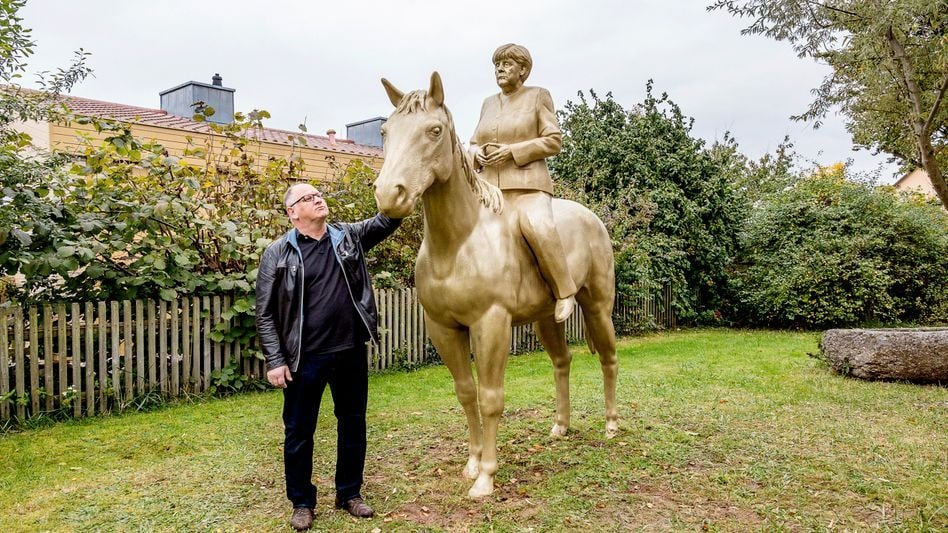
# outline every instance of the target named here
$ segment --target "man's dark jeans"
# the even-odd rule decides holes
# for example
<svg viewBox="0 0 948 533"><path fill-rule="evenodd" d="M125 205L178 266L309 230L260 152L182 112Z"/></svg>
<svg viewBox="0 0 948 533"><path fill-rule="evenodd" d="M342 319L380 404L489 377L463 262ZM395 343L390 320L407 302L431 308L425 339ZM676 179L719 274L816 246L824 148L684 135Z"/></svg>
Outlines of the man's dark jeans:
<svg viewBox="0 0 948 533"><path fill-rule="evenodd" d="M335 480L337 496L343 501L360 496L366 451L367 361L366 346L362 344L355 348L337 353L314 355L303 354L298 368L284 392L283 418L285 429L284 458L287 496L295 507L316 507L316 488L312 483L314 434L321 400L326 385L329 385L333 400L338 432Z"/></svg>

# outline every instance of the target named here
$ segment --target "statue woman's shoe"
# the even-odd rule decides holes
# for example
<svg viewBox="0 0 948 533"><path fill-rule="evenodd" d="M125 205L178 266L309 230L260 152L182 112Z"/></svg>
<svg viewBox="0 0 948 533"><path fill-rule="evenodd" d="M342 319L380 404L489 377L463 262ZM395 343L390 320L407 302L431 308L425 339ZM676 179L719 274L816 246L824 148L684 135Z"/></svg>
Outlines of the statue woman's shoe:
<svg viewBox="0 0 948 533"><path fill-rule="evenodd" d="M370 518L374 516L374 510L360 497L355 497L344 502L337 498L335 501L335 507L338 509L343 509L353 516L363 518Z"/></svg>
<svg viewBox="0 0 948 533"><path fill-rule="evenodd" d="M557 299L554 316L556 322L560 323L566 321L573 312L575 305L575 298L572 296L565 298Z"/></svg>

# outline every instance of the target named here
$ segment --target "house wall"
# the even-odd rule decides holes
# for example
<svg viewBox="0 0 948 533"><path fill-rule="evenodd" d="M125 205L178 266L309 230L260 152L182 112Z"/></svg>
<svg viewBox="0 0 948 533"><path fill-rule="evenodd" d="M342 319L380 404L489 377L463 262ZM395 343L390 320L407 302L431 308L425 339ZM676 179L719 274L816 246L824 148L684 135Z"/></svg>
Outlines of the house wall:
<svg viewBox="0 0 948 533"><path fill-rule="evenodd" d="M377 170L381 168L382 158L354 155L307 147L296 147L270 142L252 142L247 146L259 169L264 169L269 158L289 158L296 151L302 158L305 163L304 177L309 180L324 182L331 181L334 177L331 161L343 168L355 159L361 159L368 165ZM181 158L191 142L191 148L203 148L210 134L131 123L132 135L142 140L158 142L166 148L170 154ZM73 123L68 125L50 124L49 131L49 145L52 149L68 153L79 154L85 152L81 137L89 137L95 145L108 137L109 133L97 133L92 126ZM203 165L205 160L187 156L184 161L197 165ZM214 135L212 149L220 147L224 139Z"/></svg>
<svg viewBox="0 0 948 533"><path fill-rule="evenodd" d="M899 180L895 185L897 189L917 192L932 197L936 197L937 195L927 173L922 168L918 168Z"/></svg>
<svg viewBox="0 0 948 533"><path fill-rule="evenodd" d="M50 128L48 123L31 120L27 121L17 121L12 124L13 129L22 133L26 133L32 137L32 145L38 149L47 151L50 147Z"/></svg>

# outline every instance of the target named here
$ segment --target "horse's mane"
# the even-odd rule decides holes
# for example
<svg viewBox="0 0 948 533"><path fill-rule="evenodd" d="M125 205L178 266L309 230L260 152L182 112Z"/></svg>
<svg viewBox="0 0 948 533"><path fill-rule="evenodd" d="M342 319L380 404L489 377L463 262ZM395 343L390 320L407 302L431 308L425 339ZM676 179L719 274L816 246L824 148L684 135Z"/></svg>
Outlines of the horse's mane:
<svg viewBox="0 0 948 533"><path fill-rule="evenodd" d="M451 112L443 103L442 108L446 115L451 136L453 153L471 190L482 205L498 215L503 211L504 203L502 192L498 187L482 179L474 172L470 158L457 135ZM427 91L417 90L406 94L396 108L395 113L402 114L409 114L419 111L427 111Z"/></svg>

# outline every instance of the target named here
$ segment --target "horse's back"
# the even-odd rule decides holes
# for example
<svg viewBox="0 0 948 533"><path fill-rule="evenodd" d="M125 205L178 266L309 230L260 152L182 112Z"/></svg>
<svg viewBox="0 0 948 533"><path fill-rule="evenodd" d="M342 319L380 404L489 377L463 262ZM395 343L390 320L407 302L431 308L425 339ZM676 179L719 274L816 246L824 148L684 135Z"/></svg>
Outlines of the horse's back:
<svg viewBox="0 0 948 533"><path fill-rule="evenodd" d="M516 215L504 209L502 214L483 213L477 230L471 233L450 259L432 254L427 242L423 242L416 264L416 276L421 302L434 317L447 325L471 325L495 303L508 308L515 324L533 322L542 316L551 315L556 301L538 269L534 255L520 231ZM571 275L580 291L576 298L582 303L592 301L610 312L614 296L614 263L611 240L604 226L597 216L584 206L568 200L554 199L552 206L554 220L563 245Z"/></svg>

